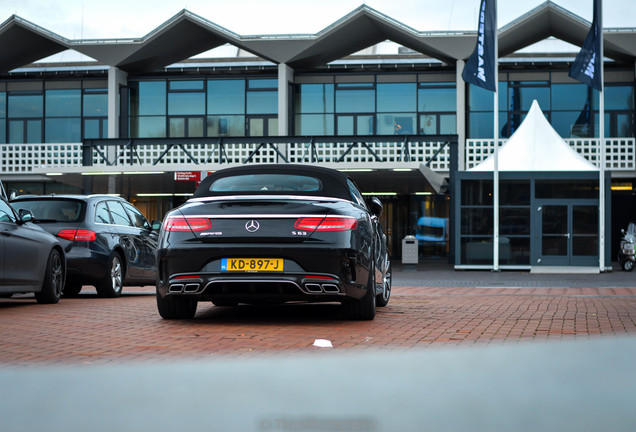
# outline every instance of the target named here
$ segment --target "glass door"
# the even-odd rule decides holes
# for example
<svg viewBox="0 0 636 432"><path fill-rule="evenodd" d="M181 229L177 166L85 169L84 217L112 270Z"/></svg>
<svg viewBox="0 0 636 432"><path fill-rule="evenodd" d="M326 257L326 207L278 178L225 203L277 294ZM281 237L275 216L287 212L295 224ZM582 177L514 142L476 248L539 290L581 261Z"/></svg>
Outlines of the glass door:
<svg viewBox="0 0 636 432"><path fill-rule="evenodd" d="M535 263L537 265L568 266L575 265L598 265L598 205L577 200L567 200L560 203L548 202L538 203L537 211L538 215L538 230L535 236L538 240L538 244L534 244L538 251Z"/></svg>
<svg viewBox="0 0 636 432"><path fill-rule="evenodd" d="M568 216L568 205L544 205L539 208L540 214L540 225L541 229L540 234L540 257L538 263L542 265L569 265L570 248L571 242L570 222Z"/></svg>

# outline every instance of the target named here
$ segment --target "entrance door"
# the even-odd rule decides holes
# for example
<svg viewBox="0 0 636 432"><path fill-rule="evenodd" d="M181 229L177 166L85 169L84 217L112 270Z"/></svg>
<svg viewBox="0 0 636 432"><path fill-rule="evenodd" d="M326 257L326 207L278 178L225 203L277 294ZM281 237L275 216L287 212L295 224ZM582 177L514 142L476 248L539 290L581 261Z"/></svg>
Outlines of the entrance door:
<svg viewBox="0 0 636 432"><path fill-rule="evenodd" d="M575 200L566 200L559 202L539 202L537 206L537 220L533 246L535 258L534 265L559 266L575 266L594 265L598 264L598 205L595 201Z"/></svg>

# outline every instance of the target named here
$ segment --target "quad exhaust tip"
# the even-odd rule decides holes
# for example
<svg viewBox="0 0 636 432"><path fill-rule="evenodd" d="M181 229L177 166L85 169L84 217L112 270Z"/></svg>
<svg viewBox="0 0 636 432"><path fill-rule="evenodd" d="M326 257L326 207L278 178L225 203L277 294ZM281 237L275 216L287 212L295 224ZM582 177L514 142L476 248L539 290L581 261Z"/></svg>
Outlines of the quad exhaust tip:
<svg viewBox="0 0 636 432"><path fill-rule="evenodd" d="M197 293L199 290L201 285L198 283L190 283L188 284L173 284L169 286L168 291L170 293Z"/></svg>
<svg viewBox="0 0 636 432"><path fill-rule="evenodd" d="M329 283L324 284L312 283L308 283L304 285L307 292L312 293L340 293L340 289L337 285Z"/></svg>

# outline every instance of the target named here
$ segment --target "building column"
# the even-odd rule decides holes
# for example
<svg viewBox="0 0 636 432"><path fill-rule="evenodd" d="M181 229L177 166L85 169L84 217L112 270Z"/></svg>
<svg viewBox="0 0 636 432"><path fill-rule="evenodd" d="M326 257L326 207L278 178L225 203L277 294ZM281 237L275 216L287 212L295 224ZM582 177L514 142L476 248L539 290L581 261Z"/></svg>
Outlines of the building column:
<svg viewBox="0 0 636 432"><path fill-rule="evenodd" d="M119 138L119 119L120 97L120 86L127 86L127 73L115 67L110 67L108 71L108 138Z"/></svg>
<svg viewBox="0 0 636 432"><path fill-rule="evenodd" d="M115 67L109 67L108 72L108 139L119 138L120 124L120 86L127 86L127 73ZM113 175L108 177L108 194L116 194L116 179ZM114 146L109 146L106 152L108 159L112 161L116 158L118 149Z"/></svg>
<svg viewBox="0 0 636 432"><path fill-rule="evenodd" d="M458 137L458 152L457 169L461 171L466 170L465 161L466 127L466 84L462 78L462 74L465 64L464 60L457 60L456 65L456 101L457 107L456 126L456 130Z"/></svg>
<svg viewBox="0 0 636 432"><path fill-rule="evenodd" d="M290 131L291 121L291 115L290 111L292 94L291 89L291 83L293 83L294 75L294 70L286 64L282 63L278 65L278 136L288 136Z"/></svg>

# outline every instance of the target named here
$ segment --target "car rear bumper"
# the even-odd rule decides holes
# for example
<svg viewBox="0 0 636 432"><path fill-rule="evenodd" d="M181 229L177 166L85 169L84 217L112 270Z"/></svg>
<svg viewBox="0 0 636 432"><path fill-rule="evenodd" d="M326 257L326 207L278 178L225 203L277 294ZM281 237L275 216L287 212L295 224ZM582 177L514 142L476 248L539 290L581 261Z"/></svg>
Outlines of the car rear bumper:
<svg viewBox="0 0 636 432"><path fill-rule="evenodd" d="M91 250L87 248L72 248L67 255L67 279L80 282L87 283L98 281L104 278L108 270L108 255Z"/></svg>
<svg viewBox="0 0 636 432"><path fill-rule="evenodd" d="M307 301L318 302L341 301L349 297L358 299L363 297L367 289L369 277L369 259L357 251L349 249L315 248L281 248L279 244L275 249L259 248L260 252L267 250L268 258L284 258L284 272L230 272L221 270L222 257L249 257L254 256L263 257L263 253L248 252L243 248L223 248L222 256L214 256L201 259L201 254L191 251L158 250L159 274L156 293L161 296L188 296L202 300L230 300L240 302L281 301Z"/></svg>

